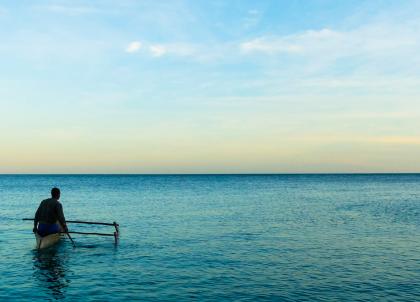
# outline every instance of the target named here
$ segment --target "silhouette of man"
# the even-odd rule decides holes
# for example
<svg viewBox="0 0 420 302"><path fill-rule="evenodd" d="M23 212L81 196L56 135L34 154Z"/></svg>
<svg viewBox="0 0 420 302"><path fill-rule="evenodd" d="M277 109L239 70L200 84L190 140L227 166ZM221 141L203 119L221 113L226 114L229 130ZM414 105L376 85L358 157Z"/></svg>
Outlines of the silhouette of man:
<svg viewBox="0 0 420 302"><path fill-rule="evenodd" d="M50 234L57 233L61 231L68 232L62 206L58 200L60 199L60 190L57 188L53 188L51 191L51 198L46 199L41 202L35 214L33 232L36 233L36 232L41 236L45 236Z"/></svg>

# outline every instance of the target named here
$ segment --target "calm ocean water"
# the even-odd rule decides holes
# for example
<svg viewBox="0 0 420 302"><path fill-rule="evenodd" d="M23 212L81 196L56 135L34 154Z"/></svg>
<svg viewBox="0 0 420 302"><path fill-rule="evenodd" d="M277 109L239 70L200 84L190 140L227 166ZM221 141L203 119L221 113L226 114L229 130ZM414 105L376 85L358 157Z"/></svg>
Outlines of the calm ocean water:
<svg viewBox="0 0 420 302"><path fill-rule="evenodd" d="M420 294L420 175L206 175L184 176L94 175L0 175L0 301L15 300L119 301L124 300L163 301L418 301ZM48 196L52 186L60 186L66 218L70 220L117 221L121 226L120 243L115 247L112 237L74 236L77 247L73 249L68 240L64 240L57 246L42 252L33 251L34 241L31 222L22 222L21 218L32 217L40 201ZM70 225L71 230L111 232L113 228Z"/></svg>

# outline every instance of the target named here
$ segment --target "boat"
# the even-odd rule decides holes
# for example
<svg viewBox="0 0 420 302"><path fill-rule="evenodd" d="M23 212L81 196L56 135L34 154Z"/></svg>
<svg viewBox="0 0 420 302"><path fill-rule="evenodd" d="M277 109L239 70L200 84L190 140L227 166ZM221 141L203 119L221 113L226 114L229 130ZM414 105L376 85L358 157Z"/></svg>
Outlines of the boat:
<svg viewBox="0 0 420 302"><path fill-rule="evenodd" d="M36 249L44 249L52 246L59 242L62 236L61 237L61 233L56 233L48 235L43 237L36 233L35 232L36 244Z"/></svg>
<svg viewBox="0 0 420 302"><path fill-rule="evenodd" d="M50 247L59 242L61 238L65 235L69 238L72 243L73 247L77 247L76 246L70 234L94 235L105 236L109 236L114 237L115 244L118 244L119 238L119 224L115 221L111 223L99 222L82 221L76 220L74 221L70 220L65 221L68 223L95 225L113 226L116 230L112 233L105 233L89 232L69 231L64 233L62 227L60 233L56 233L48 235L43 237L36 233L35 232L36 244L36 249L44 249ZM29 221L33 221L33 218L23 218L23 220Z"/></svg>
<svg viewBox="0 0 420 302"><path fill-rule="evenodd" d="M35 233L36 243L36 249L44 249L52 246L56 244L62 237L62 233L61 233L63 229L61 225L57 220L56 223L59 227L60 231L59 233L55 233L44 236L42 236L37 233Z"/></svg>

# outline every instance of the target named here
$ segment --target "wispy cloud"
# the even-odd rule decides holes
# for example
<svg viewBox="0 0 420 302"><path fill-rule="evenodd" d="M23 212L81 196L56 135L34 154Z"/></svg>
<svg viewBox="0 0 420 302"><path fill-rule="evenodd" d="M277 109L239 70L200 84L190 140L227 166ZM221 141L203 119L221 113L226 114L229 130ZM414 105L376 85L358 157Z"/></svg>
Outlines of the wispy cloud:
<svg viewBox="0 0 420 302"><path fill-rule="evenodd" d="M141 49L142 45L142 43L138 41L132 41L134 42L130 42L127 46L125 50L125 51L129 53L133 53L137 52Z"/></svg>
<svg viewBox="0 0 420 302"><path fill-rule="evenodd" d="M269 54L290 53L302 53L302 48L300 45L291 43L282 39L272 39L265 37L261 37L240 43L240 47L241 51L245 53L260 52Z"/></svg>
<svg viewBox="0 0 420 302"><path fill-rule="evenodd" d="M303 32L284 36L266 35L242 42L239 46L241 51L246 54L258 53L272 55L280 55L284 53L303 55L307 57L317 57L331 61L343 57L366 56L385 56L400 55L408 52L413 53L419 50L420 46L418 38L420 31L420 22L413 22L415 23L401 25L390 23L369 24L353 30L342 31L326 28L318 30L310 30Z"/></svg>
<svg viewBox="0 0 420 302"><path fill-rule="evenodd" d="M267 34L240 41L232 41L228 40L212 42L195 41L179 42L175 41L167 42L141 42L141 48L154 57L161 57L169 55L188 58L198 61L213 61L218 60L237 61L243 56L280 58L284 56L293 56L300 60L299 64L307 70L319 71L331 65L342 59L348 58L349 62L342 61L338 64L345 64L362 59L367 62L361 68L374 70L378 67L382 70L391 66L401 66L405 64L405 68L413 68L413 62L420 65L420 41L418 37L420 33L420 22L415 20L409 20L401 25L393 21L383 22L372 22L353 29L343 30L328 28L316 29L285 35ZM135 52L139 50L138 44L131 44L126 48L126 52ZM260 14L257 10L252 10L248 13L252 16ZM345 67L350 71L357 66L350 66ZM282 69L286 68L283 64Z"/></svg>
<svg viewBox="0 0 420 302"><path fill-rule="evenodd" d="M420 86L420 78L412 76L374 76L376 77L359 75L349 75L345 76L338 76L318 77L315 79L311 78L295 81L300 88L307 89L330 90L337 89L341 91L348 90L368 89L372 91L380 91L387 94L392 94L396 93L401 94L402 90L407 94L417 93ZM399 87L399 89L395 91L395 87Z"/></svg>
<svg viewBox="0 0 420 302"><path fill-rule="evenodd" d="M147 55L147 54L157 58L160 57L165 56L188 57L192 57L199 54L198 49L194 44L180 43L152 43L148 42L132 41L126 46L125 51L128 53L135 53L140 51L144 49L146 51L142 52Z"/></svg>
<svg viewBox="0 0 420 302"><path fill-rule="evenodd" d="M420 138L416 136L385 136L387 137L382 137L372 138L370 142L374 142L386 144L403 145L420 145Z"/></svg>
<svg viewBox="0 0 420 302"><path fill-rule="evenodd" d="M150 45L149 47L150 53L151 51L152 56L156 57L160 57L164 55L167 51L166 47L162 45Z"/></svg>

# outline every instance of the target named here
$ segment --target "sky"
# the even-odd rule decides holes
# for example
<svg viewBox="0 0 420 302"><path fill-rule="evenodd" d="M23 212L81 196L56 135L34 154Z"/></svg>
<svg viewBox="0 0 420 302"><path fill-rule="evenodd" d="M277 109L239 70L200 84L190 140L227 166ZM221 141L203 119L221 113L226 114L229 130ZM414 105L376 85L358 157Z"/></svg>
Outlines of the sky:
<svg viewBox="0 0 420 302"><path fill-rule="evenodd" d="M212 0L160 0L25 1L0 0L0 173L333 173L420 172L420 1L360 0L347 1L325 0Z"/></svg>

